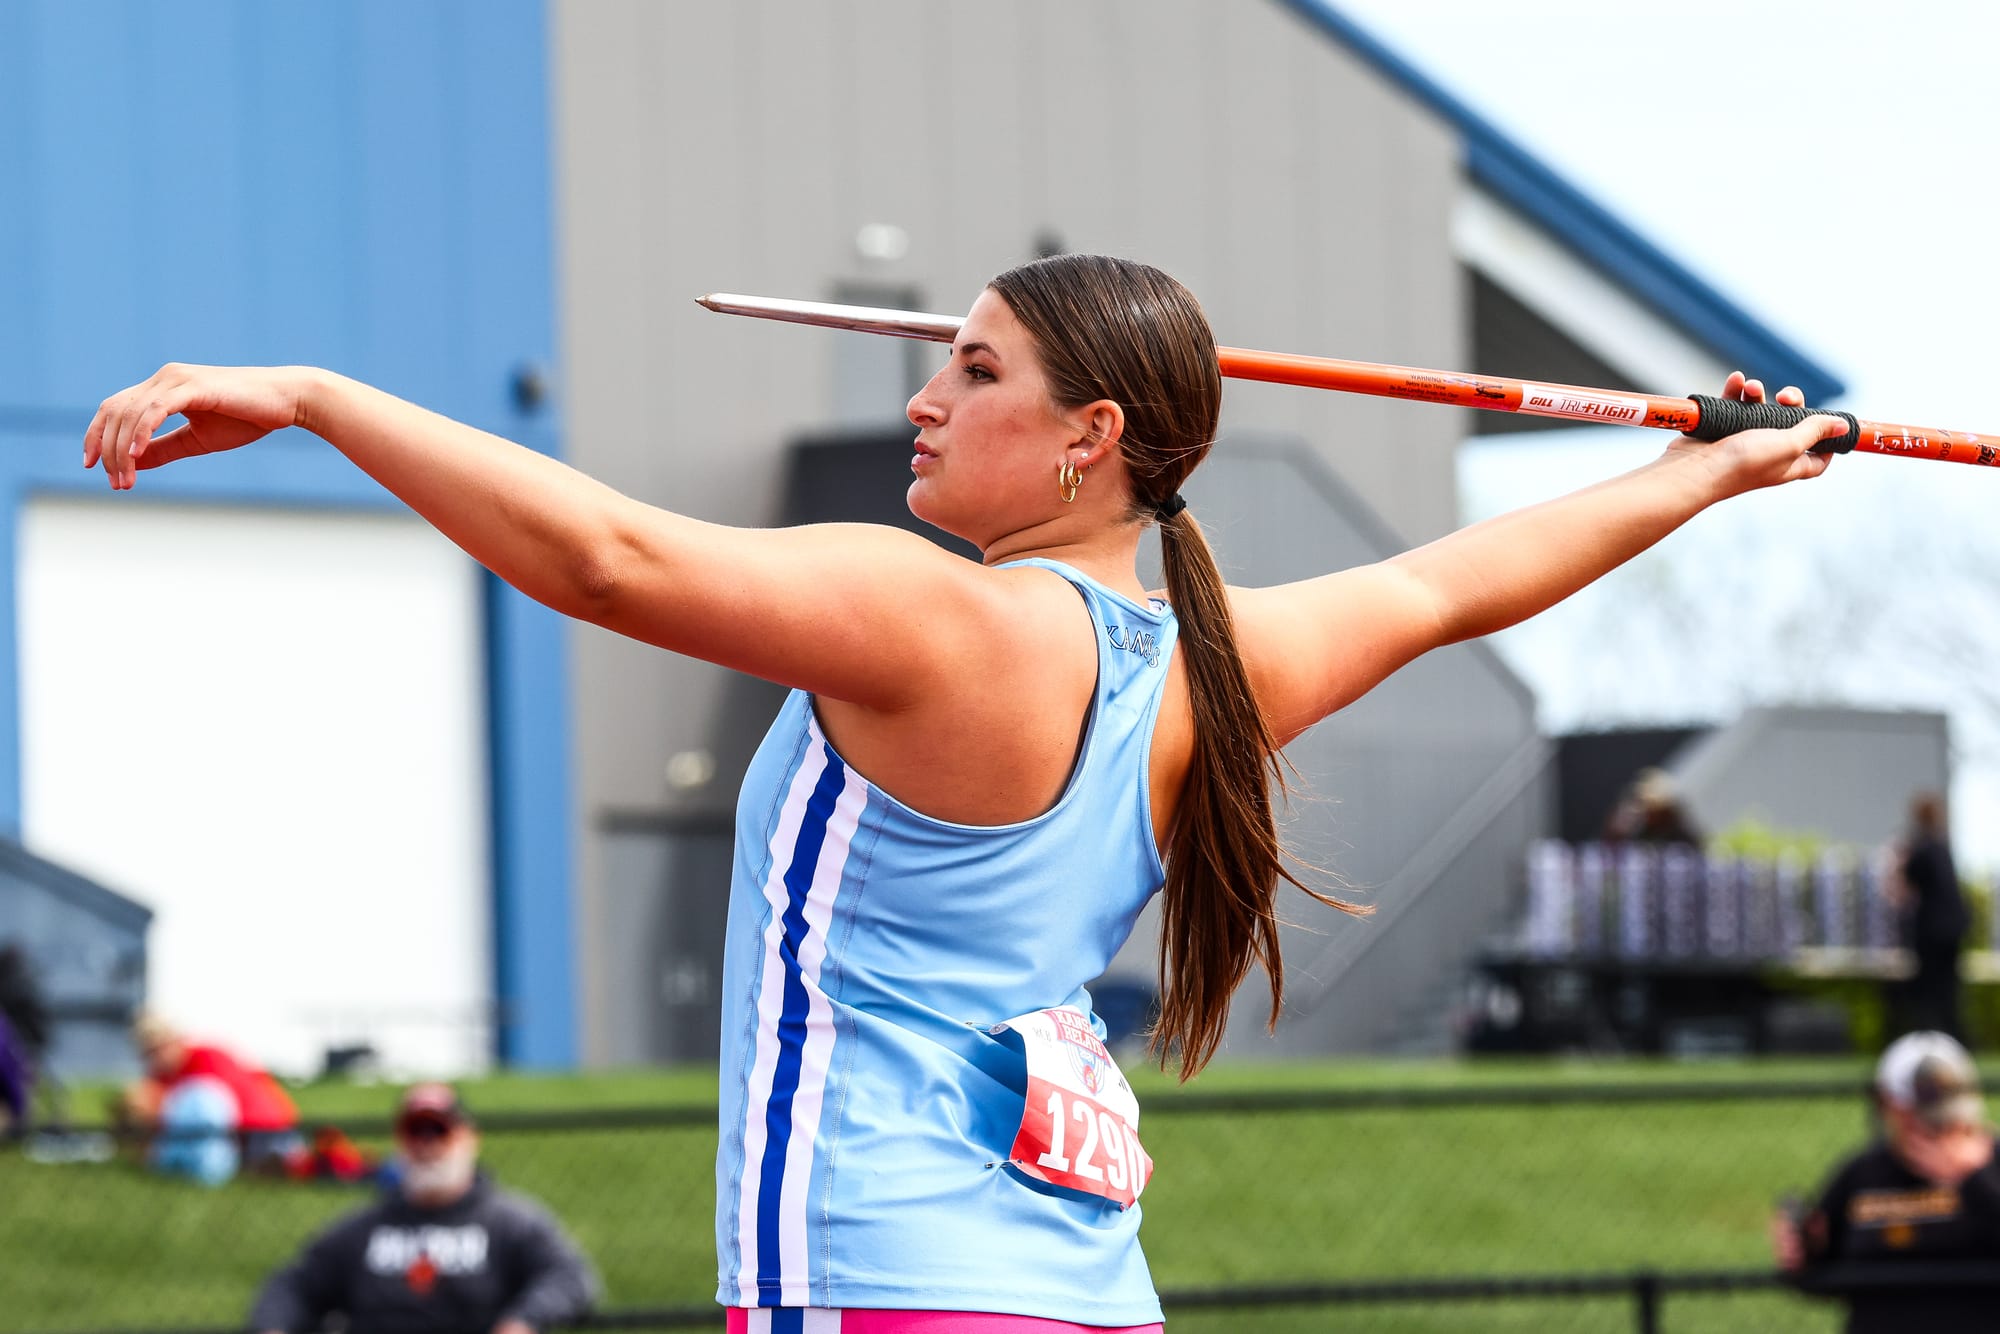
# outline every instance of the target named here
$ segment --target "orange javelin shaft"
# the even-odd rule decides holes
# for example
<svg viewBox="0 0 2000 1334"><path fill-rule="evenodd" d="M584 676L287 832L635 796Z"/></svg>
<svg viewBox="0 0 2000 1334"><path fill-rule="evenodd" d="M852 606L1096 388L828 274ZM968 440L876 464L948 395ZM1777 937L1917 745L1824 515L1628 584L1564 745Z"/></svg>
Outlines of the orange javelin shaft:
<svg viewBox="0 0 2000 1334"><path fill-rule="evenodd" d="M1217 347L1223 376L1586 422L1661 428L1712 439L1754 426L1785 426L1820 411L1731 401L1704 395L1679 398L1286 353ZM721 293L696 298L712 311L945 343L955 338L963 317ZM1849 422L1848 435L1822 443L1823 450L1866 452L2000 467L2000 436L1863 421L1845 412L1828 412Z"/></svg>

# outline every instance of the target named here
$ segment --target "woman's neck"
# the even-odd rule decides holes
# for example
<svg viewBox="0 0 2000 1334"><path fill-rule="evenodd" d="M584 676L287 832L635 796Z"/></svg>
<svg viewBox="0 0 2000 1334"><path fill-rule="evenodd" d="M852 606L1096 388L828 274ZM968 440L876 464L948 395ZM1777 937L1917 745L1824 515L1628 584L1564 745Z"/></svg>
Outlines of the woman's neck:
<svg viewBox="0 0 2000 1334"><path fill-rule="evenodd" d="M1064 540L1031 531L1009 536L988 546L983 553L983 563L989 567L1030 558L1048 559L1070 566L1109 588L1143 602L1147 591L1136 574L1140 524L1134 523L1095 533L1087 537Z"/></svg>

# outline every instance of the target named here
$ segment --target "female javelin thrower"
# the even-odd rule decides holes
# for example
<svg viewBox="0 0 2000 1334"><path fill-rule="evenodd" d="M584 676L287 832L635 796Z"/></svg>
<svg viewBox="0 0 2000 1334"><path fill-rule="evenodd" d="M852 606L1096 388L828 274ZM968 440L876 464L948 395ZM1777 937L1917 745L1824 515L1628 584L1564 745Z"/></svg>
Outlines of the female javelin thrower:
<svg viewBox="0 0 2000 1334"><path fill-rule="evenodd" d="M1726 496L1823 472L1814 443L1845 428L1830 416L1705 444L1681 437L1650 465L1578 493L1477 525L1385 562L1270 589L1225 588L1179 488L1213 442L1221 397L1214 339L1195 300L1160 271L1107 257L1062 256L1003 273L976 300L944 366L913 399L912 512L984 552L976 564L898 530L844 524L766 531L718 527L635 502L547 458L321 370L169 367L104 402L84 438L84 461L128 489L141 469L241 446L293 424L319 434L497 575L561 613L795 688L748 771L740 799L725 963L717 1229L721 1300L732 1331L1055 1331L1156 1328L1162 1315L1137 1240L1144 1151L1107 1111L1122 1082L1093 1046L1087 993L1154 892L1163 892L1163 1003L1155 1042L1191 1075L1215 1053L1232 991L1256 963L1282 988L1274 898L1283 871L1268 792L1279 748L1426 650L1503 629L1575 592ZM1148 594L1135 573L1141 530L1160 526L1165 595ZM1724 394L1761 400L1762 387L1733 374ZM187 424L153 439L173 413Z"/></svg>

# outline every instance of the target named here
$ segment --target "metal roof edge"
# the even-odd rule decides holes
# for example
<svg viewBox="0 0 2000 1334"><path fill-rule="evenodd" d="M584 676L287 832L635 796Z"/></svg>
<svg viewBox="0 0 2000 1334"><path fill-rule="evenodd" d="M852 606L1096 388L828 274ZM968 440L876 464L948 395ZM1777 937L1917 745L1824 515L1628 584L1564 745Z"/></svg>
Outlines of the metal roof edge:
<svg viewBox="0 0 2000 1334"><path fill-rule="evenodd" d="M152 909L130 898L34 853L12 839L0 838L0 872L7 872L41 887L100 918L143 931L155 914Z"/></svg>
<svg viewBox="0 0 2000 1334"><path fill-rule="evenodd" d="M1725 360L1770 383L1798 385L1808 402L1821 403L1845 393L1846 386L1832 371L1818 363L1555 172L1478 113L1327 0L1277 0L1342 45L1457 128L1463 138L1465 168L1471 180L1539 224L1642 303Z"/></svg>

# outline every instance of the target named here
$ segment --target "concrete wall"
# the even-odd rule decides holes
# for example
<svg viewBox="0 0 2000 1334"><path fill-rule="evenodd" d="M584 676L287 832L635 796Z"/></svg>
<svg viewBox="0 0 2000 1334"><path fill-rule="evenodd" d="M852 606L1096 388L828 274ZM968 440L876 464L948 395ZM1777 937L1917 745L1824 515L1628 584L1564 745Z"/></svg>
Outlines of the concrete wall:
<svg viewBox="0 0 2000 1334"><path fill-rule="evenodd" d="M1698 829L1713 832L1749 818L1784 831L1814 832L1839 841L1870 847L1887 842L1907 831L1910 799L1919 791L1947 792L1950 784L1950 746L1946 716L1935 713L1836 708L1760 707L1697 741L1675 756L1669 766Z"/></svg>
<svg viewBox="0 0 2000 1334"><path fill-rule="evenodd" d="M710 289L825 298L854 283L906 291L930 308L962 312L992 273L1033 256L1036 236L1053 232L1068 249L1115 251L1161 264L1202 297L1222 342L1432 365L1459 365L1468 346L1460 271L1448 258L1458 153L1449 131L1279 4L1154 0L973 6L910 0L842 0L821 4L558 0L551 13L568 456L587 471L636 496L711 520L755 525L776 517L785 443L834 419L867 415L835 387L844 335L716 317L691 301ZM722 729L727 674L582 628L574 641L577 770L584 825L579 878L587 1059L607 1060L621 1007L598 964L620 928L604 902L604 820L609 813L711 815L731 804L737 773L724 763L702 784L695 756L736 750ZM1271 386L1231 385L1225 429L1279 431L1311 443L1405 539L1434 537L1453 522L1452 452L1465 427L1455 412ZM864 261L855 234L871 222L902 227L910 241L901 259ZM900 420L903 390L881 393L880 419Z"/></svg>

